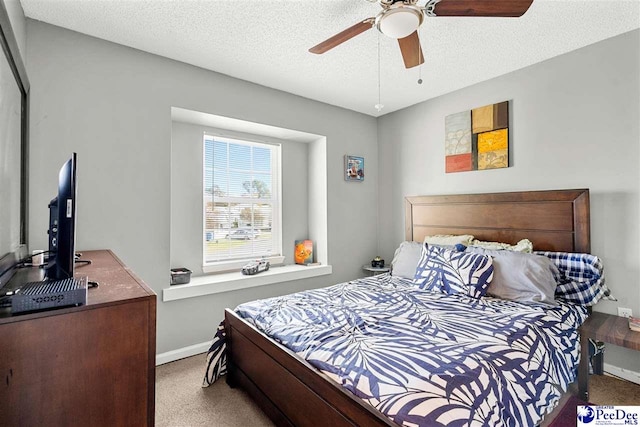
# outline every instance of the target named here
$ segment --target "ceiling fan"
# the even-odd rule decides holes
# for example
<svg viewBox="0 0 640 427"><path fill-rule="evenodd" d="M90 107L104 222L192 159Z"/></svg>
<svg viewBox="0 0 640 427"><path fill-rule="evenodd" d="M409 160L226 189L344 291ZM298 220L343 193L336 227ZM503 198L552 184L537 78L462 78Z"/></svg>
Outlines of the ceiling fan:
<svg viewBox="0 0 640 427"><path fill-rule="evenodd" d="M425 17L460 17L464 16L479 17L521 17L528 9L534 0L427 0L423 6L418 5L419 0L367 0L373 2L378 2L383 9L375 16L365 19L309 49L310 53L322 54L375 26L382 34L397 39L406 68L411 68L423 63L424 59L418 35L418 30Z"/></svg>

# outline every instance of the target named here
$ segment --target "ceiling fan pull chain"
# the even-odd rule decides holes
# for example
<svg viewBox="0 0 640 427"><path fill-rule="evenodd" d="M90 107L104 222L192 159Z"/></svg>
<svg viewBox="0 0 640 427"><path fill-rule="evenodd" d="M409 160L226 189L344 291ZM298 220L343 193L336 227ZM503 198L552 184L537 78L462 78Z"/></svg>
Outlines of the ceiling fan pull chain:
<svg viewBox="0 0 640 427"><path fill-rule="evenodd" d="M380 54L380 38L381 36L379 32L377 35L377 42L378 64L378 103L373 107L379 112L380 112L384 106L381 102L381 71L380 61L381 63Z"/></svg>
<svg viewBox="0 0 640 427"><path fill-rule="evenodd" d="M421 73L424 62L424 59L423 54L421 48L420 32L419 29L415 32L417 33L418 42L417 46L419 62L418 68L419 74L419 78L417 82L420 86L423 82L422 77L422 73ZM422 58L422 62L420 61Z"/></svg>

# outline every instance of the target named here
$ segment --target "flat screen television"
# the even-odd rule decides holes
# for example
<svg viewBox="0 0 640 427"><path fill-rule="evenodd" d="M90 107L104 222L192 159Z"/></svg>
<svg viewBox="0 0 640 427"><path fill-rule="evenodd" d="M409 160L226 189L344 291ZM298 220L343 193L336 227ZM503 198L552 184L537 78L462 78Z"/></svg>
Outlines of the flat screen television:
<svg viewBox="0 0 640 427"><path fill-rule="evenodd" d="M60 280L70 278L74 276L75 250L76 206L77 184L76 172L77 166L77 154L73 153L71 157L60 169L58 183L58 194L49 204L50 215L49 226L49 257L46 269L46 277L51 280Z"/></svg>

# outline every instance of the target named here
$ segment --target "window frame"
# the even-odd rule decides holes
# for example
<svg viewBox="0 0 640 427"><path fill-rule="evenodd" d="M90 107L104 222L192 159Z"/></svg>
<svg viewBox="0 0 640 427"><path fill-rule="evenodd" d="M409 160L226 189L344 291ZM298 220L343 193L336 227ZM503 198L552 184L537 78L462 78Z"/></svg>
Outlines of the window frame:
<svg viewBox="0 0 640 427"><path fill-rule="evenodd" d="M282 264L284 260L282 245L282 149L280 143L268 142L244 137L240 138L204 131L202 141L202 167L203 175L201 184L202 206L202 268L204 273L217 273L241 269L246 263L259 257L267 260L273 265ZM216 141L253 147L268 148L271 152L271 194L270 201L272 208L272 224L271 228L272 238L272 255L268 256L253 255L247 257L207 262L206 257L206 202L205 182L206 176L206 140ZM225 197L225 202L232 203L253 203L264 199L249 198ZM215 203L215 197L212 192L212 198Z"/></svg>

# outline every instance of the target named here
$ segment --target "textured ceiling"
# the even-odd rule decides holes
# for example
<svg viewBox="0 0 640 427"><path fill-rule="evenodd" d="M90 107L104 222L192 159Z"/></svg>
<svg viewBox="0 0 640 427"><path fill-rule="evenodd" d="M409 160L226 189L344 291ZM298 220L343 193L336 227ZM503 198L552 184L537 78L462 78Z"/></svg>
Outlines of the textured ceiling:
<svg viewBox="0 0 640 427"><path fill-rule="evenodd" d="M30 0L20 0L27 17L291 93L375 116L382 115L455 90L498 76L640 27L640 0L535 0L528 12L521 18L426 18L420 32L425 59L425 65L408 70L404 68L396 41L370 30L322 55L310 54L309 48L364 18L373 16L381 9L378 4L360 0ZM383 109L379 112L373 107L378 101L379 82ZM378 79L378 38L380 43L380 79ZM420 76L424 84L416 83Z"/></svg>

